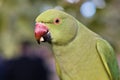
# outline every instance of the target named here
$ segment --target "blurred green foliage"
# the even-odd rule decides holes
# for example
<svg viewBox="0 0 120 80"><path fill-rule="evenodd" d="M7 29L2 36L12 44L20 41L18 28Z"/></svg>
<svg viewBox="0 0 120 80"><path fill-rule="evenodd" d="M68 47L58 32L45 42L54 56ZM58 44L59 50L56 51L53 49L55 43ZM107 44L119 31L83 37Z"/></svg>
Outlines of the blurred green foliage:
<svg viewBox="0 0 120 80"><path fill-rule="evenodd" d="M120 0L105 0L106 4L105 8L101 9L97 9L96 14L91 18L86 18L81 15L80 10L80 6L87 0L78 0L78 2L76 3L70 3L66 1L68 0L0 0L0 55L7 57L12 57L16 55L20 52L20 43L25 40L29 41L34 44L36 44L36 42L34 36L34 25L36 16L38 15L45 10L52 8L57 8L61 9L77 18L80 21L89 28L93 30L95 32L99 34L106 39L111 42L111 43L115 49L116 53L120 53L120 36L119 38L120 30L120 8L119 10L120 4L119 6Z"/></svg>

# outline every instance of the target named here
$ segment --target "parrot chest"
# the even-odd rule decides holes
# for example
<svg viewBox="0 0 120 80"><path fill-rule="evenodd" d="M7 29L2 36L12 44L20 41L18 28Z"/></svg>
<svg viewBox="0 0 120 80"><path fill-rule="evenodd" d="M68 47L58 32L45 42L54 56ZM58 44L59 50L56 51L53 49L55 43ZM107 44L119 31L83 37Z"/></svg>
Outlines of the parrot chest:
<svg viewBox="0 0 120 80"><path fill-rule="evenodd" d="M54 50L56 54L56 58L60 66L61 74L62 78L64 79L62 80L109 80L108 77L108 76L103 65L97 52L96 47L95 41L90 42L88 41L89 44L82 44L76 45L76 43L73 44L75 45L70 46L72 45L67 46L54 48ZM63 78L68 78L66 79Z"/></svg>

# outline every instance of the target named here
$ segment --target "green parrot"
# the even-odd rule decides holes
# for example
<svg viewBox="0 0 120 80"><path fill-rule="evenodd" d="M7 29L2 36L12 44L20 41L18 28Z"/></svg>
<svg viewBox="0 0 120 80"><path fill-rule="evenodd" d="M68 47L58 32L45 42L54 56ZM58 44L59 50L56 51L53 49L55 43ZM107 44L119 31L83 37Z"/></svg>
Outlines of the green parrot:
<svg viewBox="0 0 120 80"><path fill-rule="evenodd" d="M40 14L36 19L35 30L34 28L35 37L38 43L42 46L43 43L44 44L48 44L51 45L51 49L55 58L56 65L56 69L60 80L119 80L119 70L117 60L115 55L113 49L108 42L95 33L90 30L73 17L65 12L53 9L50 9ZM43 45L44 46L48 47L47 46L47 45Z"/></svg>

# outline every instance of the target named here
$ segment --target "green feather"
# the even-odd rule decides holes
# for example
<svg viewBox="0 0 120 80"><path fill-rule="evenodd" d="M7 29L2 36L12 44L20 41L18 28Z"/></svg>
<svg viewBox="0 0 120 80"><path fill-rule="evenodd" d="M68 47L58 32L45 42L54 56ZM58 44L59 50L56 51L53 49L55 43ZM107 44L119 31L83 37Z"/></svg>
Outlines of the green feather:
<svg viewBox="0 0 120 80"><path fill-rule="evenodd" d="M104 66L105 66L106 71L108 74L111 80L119 80L119 73L117 61L113 50L111 46L104 40L101 40L101 39L97 41L97 49L102 61Z"/></svg>

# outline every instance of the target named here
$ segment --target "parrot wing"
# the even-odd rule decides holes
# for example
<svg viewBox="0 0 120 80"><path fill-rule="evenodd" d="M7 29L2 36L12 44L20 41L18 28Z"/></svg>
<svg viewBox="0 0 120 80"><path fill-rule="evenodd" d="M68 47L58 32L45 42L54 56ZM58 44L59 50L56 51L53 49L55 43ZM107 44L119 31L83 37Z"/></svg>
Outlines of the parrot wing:
<svg viewBox="0 0 120 80"><path fill-rule="evenodd" d="M110 44L107 43L107 41L99 39L97 42L97 50L99 54L101 59L106 71L107 72L109 77L110 77L110 80L119 80L119 72L118 65L115 54L114 53L113 49L110 45Z"/></svg>

